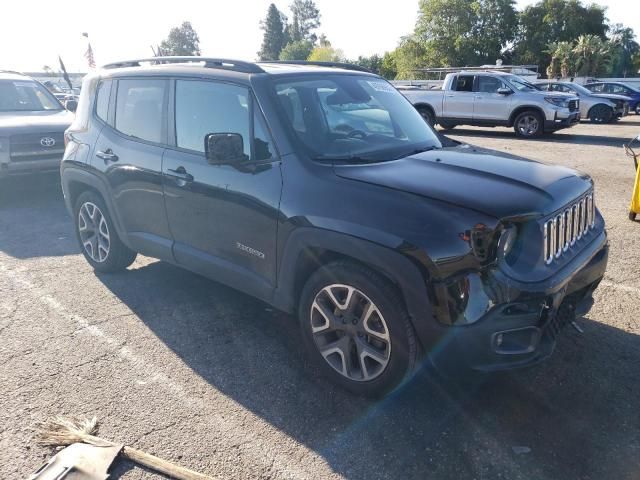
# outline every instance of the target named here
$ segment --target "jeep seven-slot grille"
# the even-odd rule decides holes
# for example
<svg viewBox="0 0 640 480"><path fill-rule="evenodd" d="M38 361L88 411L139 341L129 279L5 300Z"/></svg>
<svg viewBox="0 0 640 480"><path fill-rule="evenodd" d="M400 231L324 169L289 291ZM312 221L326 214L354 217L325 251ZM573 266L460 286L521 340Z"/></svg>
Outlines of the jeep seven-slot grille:
<svg viewBox="0 0 640 480"><path fill-rule="evenodd" d="M553 218L545 222L543 227L544 259L547 265L551 264L554 260L558 259L581 239L587 235L595 226L596 211L593 193L590 193L571 204Z"/></svg>

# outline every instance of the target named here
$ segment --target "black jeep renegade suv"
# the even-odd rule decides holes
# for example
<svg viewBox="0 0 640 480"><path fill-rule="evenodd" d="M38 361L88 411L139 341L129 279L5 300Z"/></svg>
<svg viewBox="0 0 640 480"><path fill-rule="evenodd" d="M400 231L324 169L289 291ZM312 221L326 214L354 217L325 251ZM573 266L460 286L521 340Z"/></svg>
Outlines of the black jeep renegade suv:
<svg viewBox="0 0 640 480"><path fill-rule="evenodd" d="M488 371L530 365L551 355L559 329L591 309L593 292L605 273L608 249L604 221L595 207L592 179L577 172L455 143L435 133L404 97L382 78L346 65L253 63L190 57L139 60L109 65L85 79L75 123L70 127L61 171L64 194L85 258L98 271L125 270L139 253L168 261L248 293L287 312L297 312L308 353L333 380L357 393L375 395L391 390L409 375L418 360L429 359L437 366Z"/></svg>

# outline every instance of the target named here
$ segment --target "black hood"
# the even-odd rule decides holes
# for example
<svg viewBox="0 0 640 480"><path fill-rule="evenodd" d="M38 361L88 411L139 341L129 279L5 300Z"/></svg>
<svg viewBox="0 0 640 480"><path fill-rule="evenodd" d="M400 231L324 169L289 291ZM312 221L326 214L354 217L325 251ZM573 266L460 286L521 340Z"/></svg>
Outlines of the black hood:
<svg viewBox="0 0 640 480"><path fill-rule="evenodd" d="M529 214L548 214L567 204L592 187L591 178L566 167L551 166L522 158L475 147L462 146L431 151L392 161L373 164L338 166L334 167L336 174L343 178L375 184L473 209L498 218L503 218Z"/></svg>
<svg viewBox="0 0 640 480"><path fill-rule="evenodd" d="M62 132L68 128L74 119L74 115L66 110L56 110L54 111L39 111L17 112L0 112L0 136L4 137L19 134L46 132Z"/></svg>

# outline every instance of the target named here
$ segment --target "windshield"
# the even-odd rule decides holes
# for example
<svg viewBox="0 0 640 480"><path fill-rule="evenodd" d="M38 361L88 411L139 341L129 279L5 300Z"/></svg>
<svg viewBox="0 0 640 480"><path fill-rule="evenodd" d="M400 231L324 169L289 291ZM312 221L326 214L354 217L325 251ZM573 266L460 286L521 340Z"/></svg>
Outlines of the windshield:
<svg viewBox="0 0 640 480"><path fill-rule="evenodd" d="M0 82L0 111L39 111L62 110L63 108L53 95L44 87L39 83L32 81L12 81L4 80Z"/></svg>
<svg viewBox="0 0 640 480"><path fill-rule="evenodd" d="M587 89L581 85L574 83L568 83L568 84L573 90L585 95L591 95L595 92L593 92Z"/></svg>
<svg viewBox="0 0 640 480"><path fill-rule="evenodd" d="M514 75L510 75L505 77L513 87L519 91L527 91L538 90L540 88L521 77Z"/></svg>
<svg viewBox="0 0 640 480"><path fill-rule="evenodd" d="M306 148L313 159L324 160L382 161L406 156L419 151L442 147L438 137L411 104L388 82L380 78L358 75L325 75L319 76L307 76L275 82L275 90L284 114L285 123Z"/></svg>

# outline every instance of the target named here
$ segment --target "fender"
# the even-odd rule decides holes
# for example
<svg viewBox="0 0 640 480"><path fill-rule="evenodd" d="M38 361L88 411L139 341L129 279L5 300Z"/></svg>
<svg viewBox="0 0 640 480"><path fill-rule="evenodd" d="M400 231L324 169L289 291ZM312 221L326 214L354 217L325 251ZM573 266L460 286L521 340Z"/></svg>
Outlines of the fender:
<svg viewBox="0 0 640 480"><path fill-rule="evenodd" d="M84 185L96 191L100 194L108 209L115 226L118 236L125 245L132 249L136 249L130 244L118 212L113 203L109 187L103 179L91 171L90 167L83 163L75 163L65 162L61 171L61 180L64 196L65 204L72 218L74 215L74 207L71 193L73 190L72 184L77 183Z"/></svg>
<svg viewBox="0 0 640 480"><path fill-rule="evenodd" d="M430 336L437 323L433 315L433 310L429 300L425 277L416 265L406 256L401 253L366 240L337 232L309 227L301 227L292 232L286 243L278 274L278 285L274 292L274 297L272 303L275 307L290 313L294 313L297 307L296 288L296 266L304 254L305 249L313 248L326 250L343 256L350 257L373 268L399 286L400 291L415 329L421 340Z"/></svg>
<svg viewBox="0 0 640 480"><path fill-rule="evenodd" d="M547 117L544 111L539 106L531 105L520 105L522 106L517 106L511 114L508 121L507 126L512 127L514 123L516 116L524 111L529 110L533 110L537 112L542 115L543 121L547 121Z"/></svg>

